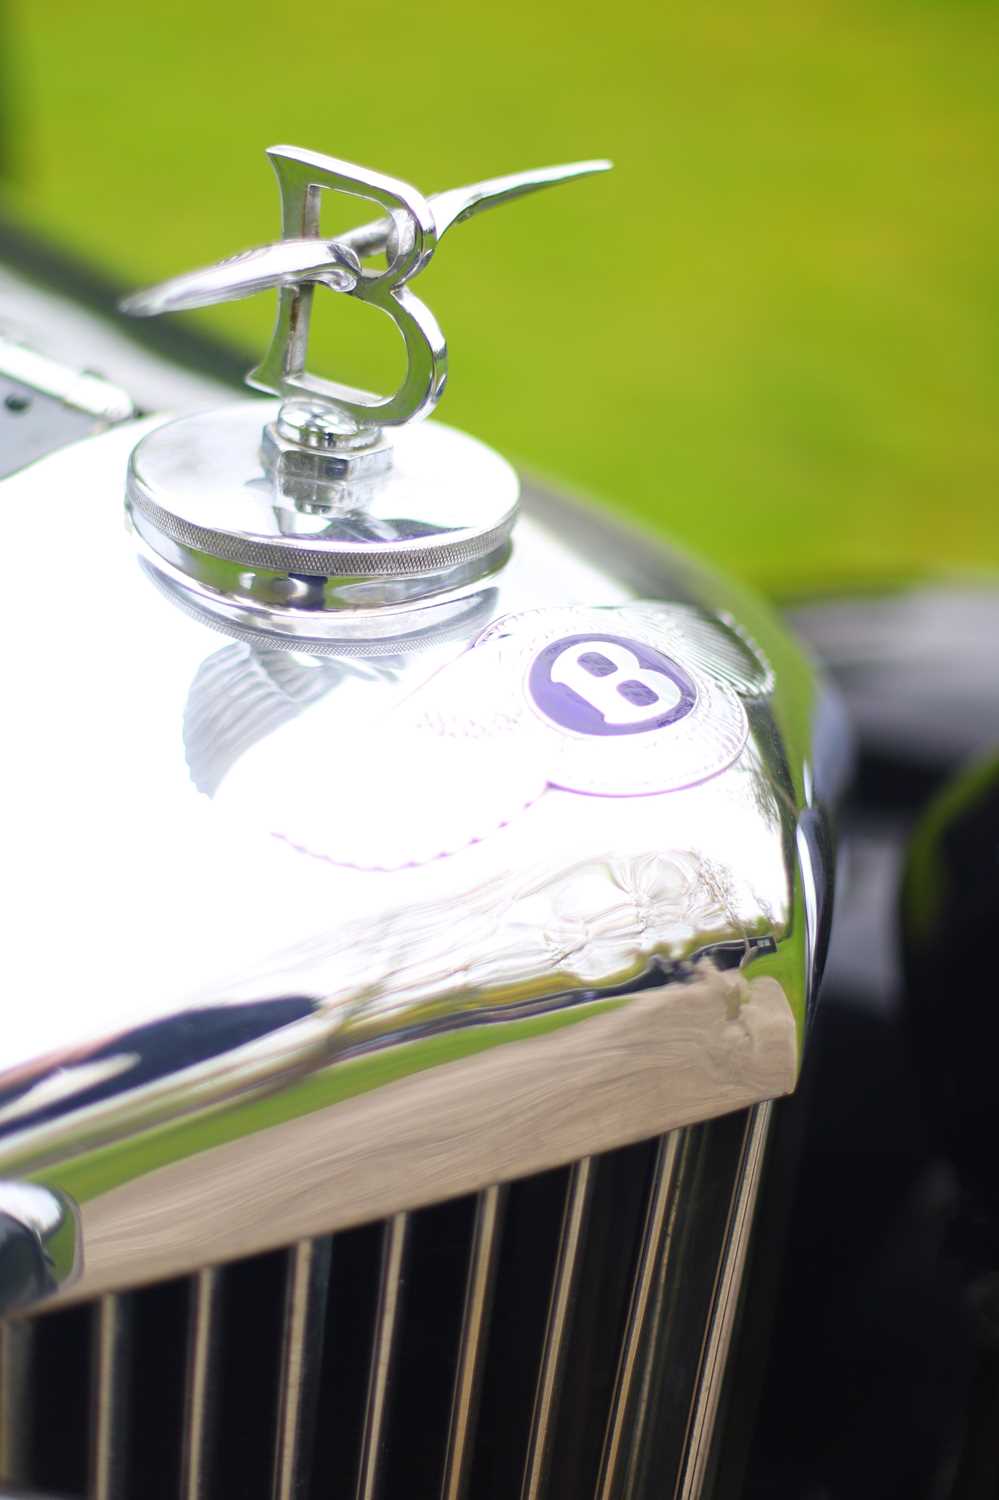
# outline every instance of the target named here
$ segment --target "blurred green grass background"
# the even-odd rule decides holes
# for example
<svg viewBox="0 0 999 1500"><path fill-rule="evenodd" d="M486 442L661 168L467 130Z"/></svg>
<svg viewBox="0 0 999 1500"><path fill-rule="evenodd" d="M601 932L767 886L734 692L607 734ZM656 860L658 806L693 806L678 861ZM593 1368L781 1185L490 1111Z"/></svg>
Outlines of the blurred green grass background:
<svg viewBox="0 0 999 1500"><path fill-rule="evenodd" d="M106 0L18 0L7 17L6 110L14 154L2 206L132 285L145 283L277 236L279 199L263 147L286 140L407 177L428 192L491 174L588 156L611 155L616 171L510 206L455 231L420 284L450 338L451 384L440 413L533 469L602 498L783 596L848 584L870 587L927 570L999 566L998 315L999 7L988 0L905 0L873 5L762 0L755 4L560 3L372 0L366 7L295 6L257 0L173 0L169 5ZM361 383L385 385L388 330L370 310L330 297L317 322L313 364ZM267 295L189 316L256 352L269 335L274 299Z"/></svg>

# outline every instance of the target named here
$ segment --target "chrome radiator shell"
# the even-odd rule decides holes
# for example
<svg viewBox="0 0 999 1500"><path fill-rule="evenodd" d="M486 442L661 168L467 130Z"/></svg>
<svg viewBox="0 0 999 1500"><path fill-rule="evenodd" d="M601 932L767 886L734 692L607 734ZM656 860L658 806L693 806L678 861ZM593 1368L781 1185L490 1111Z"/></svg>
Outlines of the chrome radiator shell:
<svg viewBox="0 0 999 1500"><path fill-rule="evenodd" d="M115 491L134 433L125 427L57 454L6 482L11 510L27 518L38 496L64 495L61 533L79 568L79 626L56 610L39 611L16 698L34 707L13 780L12 820L23 905L15 918L13 992L42 998L15 1011L6 1032L0 1090L0 1176L52 1189L76 1206L82 1275L62 1295L86 1296L181 1272L471 1191L790 1091L819 960L828 884L822 833L839 729L821 681L764 607L701 569L570 506L539 498L542 517L524 517L510 563L477 593L481 625L578 603L633 622L632 599L659 600L713 670L735 678L750 732L734 763L705 782L656 796L585 796L551 787L522 807L514 798L441 852L395 868L354 869L277 839L287 782L336 829L338 803L355 797L374 820L382 800L351 757L369 753L372 721L392 745L405 784L414 702L476 656L465 629L439 632L432 603L425 650L356 641L311 699L310 662L298 663L297 698L256 645L230 644L152 587L118 518ZM474 767L489 745L476 739L474 719L453 753L470 774L453 799L478 800ZM422 795L415 783L386 799L401 826ZM209 735L193 699L210 661ZM36 663L51 662L51 691L38 694Z"/></svg>
<svg viewBox="0 0 999 1500"><path fill-rule="evenodd" d="M218 1311L234 1285L274 1323L269 1359L255 1369L268 1451L261 1493L287 1500L323 1480L320 1304L336 1282L336 1244L379 1243L379 1294L361 1340L349 1494L391 1500L394 1481L381 1465L403 1410L389 1379L414 1358L400 1299L429 1214L464 1214L455 1320L434 1484L446 1500L485 1495L503 1323L489 1299L536 1280L530 1399L504 1480L528 1500L587 1493L610 1500L668 1482L688 1500L707 1493L717 1410L774 1099L795 1088L829 915L829 815L844 770L843 727L827 687L767 608L742 588L571 501L530 486L509 562L492 577L347 637L330 650L271 651L236 618L221 624L149 572L119 513L126 456L154 418L67 447L2 482L14 565L4 582L10 618L24 625L8 661L8 697L20 716L9 780L8 866L18 873L6 962L9 1004L0 1052L0 1215L35 1193L39 1313L21 1305L0 1326L0 1473L5 1481L110 1500L150 1486L137 1467L148 1429L134 1426L154 1304L178 1310L173 1393L158 1430L184 1497L226 1494L218 1464ZM662 610L681 649L743 706L748 737L733 762L706 781L644 796L588 796L549 783L529 797L461 788L419 827L449 828L439 851L406 848L413 705L507 621L574 608L636 624L635 610ZM342 861L274 836L286 815L284 766L296 776L298 808L327 807L324 840L338 836L337 807L386 805L377 861ZM39 1433L58 1434L60 1363L91 1401L64 1471L39 1465ZM531 1265L504 1263L504 1203L548 1203L549 1248ZM597 1254L616 1180L640 1170L616 1254ZM378 733L397 751L399 785L382 799L364 758ZM618 1267L614 1319L588 1344L586 1312L604 1296L596 1263ZM460 759L471 768L489 759L473 717ZM589 1395L577 1386L597 1346L604 1373ZM687 1374L668 1404L661 1381L677 1360ZM581 1458L569 1440L577 1425L596 1434Z"/></svg>

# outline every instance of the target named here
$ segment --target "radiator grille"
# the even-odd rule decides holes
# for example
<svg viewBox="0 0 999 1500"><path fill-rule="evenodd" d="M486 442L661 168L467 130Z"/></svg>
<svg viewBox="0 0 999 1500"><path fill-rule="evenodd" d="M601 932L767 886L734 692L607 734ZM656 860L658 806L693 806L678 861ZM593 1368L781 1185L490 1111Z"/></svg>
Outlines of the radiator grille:
<svg viewBox="0 0 999 1500"><path fill-rule="evenodd" d="M0 1470L9 1482L61 1496L108 1500L431 1500L623 1500L702 1493L704 1439L716 1401L719 1345L745 1247L746 1224L768 1115L762 1107L481 1192L198 1274L0 1326Z"/></svg>

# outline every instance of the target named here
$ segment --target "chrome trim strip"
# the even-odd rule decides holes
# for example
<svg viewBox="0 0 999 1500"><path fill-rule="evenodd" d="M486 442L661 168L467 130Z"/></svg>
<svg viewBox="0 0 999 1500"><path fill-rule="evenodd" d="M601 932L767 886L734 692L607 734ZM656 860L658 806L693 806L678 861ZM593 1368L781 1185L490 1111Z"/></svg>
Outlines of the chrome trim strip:
<svg viewBox="0 0 999 1500"><path fill-rule="evenodd" d="M122 422L135 415L135 406L130 395L120 387L95 374L80 371L45 355L0 333L0 373L44 395L54 398L102 423L112 424Z"/></svg>
<svg viewBox="0 0 999 1500"><path fill-rule="evenodd" d="M776 980L716 970L706 961L687 982L644 988L619 1003L585 999L572 1011L575 1023L550 1032L547 1013L523 1026L470 1025L452 1032L451 1048L438 1064L435 1037L384 1054L400 1070L418 1062L425 1046L431 1066L353 1094L350 1080L371 1076L371 1051L341 1057L324 1069L313 1066L322 1045L320 1028L303 1020L302 1053L283 1052L285 1067L313 1071L258 1102L247 1089L221 1112L171 1123L156 1139L164 1156L174 1151L168 1136L177 1134L176 1159L146 1172L142 1133L92 1160L121 1172L120 1184L91 1190L90 1164L77 1155L54 1167L52 1177L78 1187L84 1259L82 1275L58 1300L64 1302L168 1277L471 1192L735 1109L793 1088L798 1065L794 1016ZM218 1127L217 1145L196 1150L203 1130ZM192 1202L197 1204L197 1235L191 1232Z"/></svg>
<svg viewBox="0 0 999 1500"><path fill-rule="evenodd" d="M539 1500L545 1480L556 1411L574 1289L583 1245L583 1235L594 1179L593 1157L587 1157L573 1165L567 1192L558 1256L550 1301L541 1368L539 1373L520 1500Z"/></svg>
<svg viewBox="0 0 999 1500"><path fill-rule="evenodd" d="M400 1213L393 1216L385 1226L384 1232L378 1304L375 1321L364 1429L355 1495L357 1500L376 1500L380 1485L383 1443L392 1373L393 1356L402 1298L403 1268L410 1228L410 1214Z"/></svg>
<svg viewBox="0 0 999 1500"><path fill-rule="evenodd" d="M278 1426L273 1487L274 1500L293 1500L305 1492L312 1458L311 1441L315 1422L319 1372L325 1336L325 1316L333 1242L328 1238L298 1242L289 1252L278 1414Z"/></svg>
<svg viewBox="0 0 999 1500"><path fill-rule="evenodd" d="M613 1500L617 1494L630 1496L634 1482L634 1470L647 1411L645 1398L633 1408L633 1393L646 1340L656 1338L661 1324L661 1311L670 1261L674 1224L682 1175L681 1166L685 1132L675 1131L662 1137L658 1146L648 1206L611 1409L609 1413L596 1500ZM625 1421L631 1413L635 1424L627 1448L623 1448ZM642 1384L645 1388L654 1359L645 1359Z"/></svg>
<svg viewBox="0 0 999 1500"><path fill-rule="evenodd" d="M736 1191L729 1216L689 1423L683 1458L675 1492L676 1500L701 1500L707 1475L718 1408L762 1175L773 1112L772 1100L754 1107L748 1120Z"/></svg>
<svg viewBox="0 0 999 1500"><path fill-rule="evenodd" d="M181 1500L206 1500L209 1490L209 1473L217 1391L217 1364L220 1330L220 1303L222 1272L217 1266L201 1270L192 1280L183 1430L183 1448L181 1472Z"/></svg>
<svg viewBox="0 0 999 1500"><path fill-rule="evenodd" d="M94 1307L92 1413L89 1500L124 1500L124 1463L127 1448L128 1352L131 1319L129 1298L110 1294L102 1297Z"/></svg>
<svg viewBox="0 0 999 1500"><path fill-rule="evenodd" d="M29 1380L34 1330L33 1324L26 1321L13 1320L0 1323L0 1475L13 1484L27 1482L25 1467L27 1459Z"/></svg>
<svg viewBox="0 0 999 1500"><path fill-rule="evenodd" d="M491 1304L507 1194L505 1186L493 1185L478 1196L463 1315L446 1460L440 1494L442 1500L463 1500L468 1480L468 1469L477 1417L482 1374L487 1344L487 1325Z"/></svg>

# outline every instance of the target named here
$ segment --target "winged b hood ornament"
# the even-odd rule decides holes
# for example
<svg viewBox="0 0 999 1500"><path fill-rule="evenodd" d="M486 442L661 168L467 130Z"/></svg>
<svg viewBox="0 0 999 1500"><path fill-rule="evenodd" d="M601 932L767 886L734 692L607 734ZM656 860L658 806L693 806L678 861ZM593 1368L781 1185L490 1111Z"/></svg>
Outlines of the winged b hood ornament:
<svg viewBox="0 0 999 1500"><path fill-rule="evenodd" d="M292 621L357 604L358 592L343 580L392 580L391 588L368 586L364 601L378 605L438 592L490 573L501 563L516 514L518 482L507 464L480 444L439 425L422 430L412 425L435 409L447 381L447 345L434 313L410 289L451 227L521 195L608 169L608 161L589 161L498 177L426 197L408 182L290 145L267 152L277 175L282 205L283 238L126 298L122 308L137 317L174 312L277 290L277 316L270 347L246 381L279 400L191 419L153 434L137 448L130 470L127 501L132 519L160 569L184 574L209 606L256 610L257 623L282 635ZM400 386L388 396L360 391L307 369L310 315L317 287L360 300L385 314L397 327L406 351L406 370ZM325 191L344 193L375 205L381 216L333 240L320 233L321 198Z"/></svg>
<svg viewBox="0 0 999 1500"><path fill-rule="evenodd" d="M272 344L260 364L247 377L252 386L285 398L306 397L330 402L361 425L399 425L432 412L446 383L447 353L444 337L432 311L409 290L409 283L428 266L445 232L480 213L538 190L611 168L609 161L598 160L548 167L486 180L426 196L406 182L340 160L290 146L274 146L267 151L277 176L282 200L283 236L279 241L243 252L212 266L182 275L125 299L121 308L136 317L176 312L242 298L262 290L278 289L279 309ZM305 372L312 292L319 285L380 308L397 325L407 349L408 371L400 388L389 397L370 396ZM319 225L321 193L325 188L370 200L384 210L384 216L333 239L322 238ZM385 255L385 269L366 269L363 260Z"/></svg>

